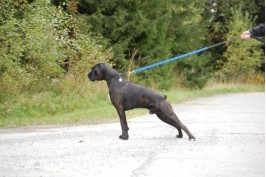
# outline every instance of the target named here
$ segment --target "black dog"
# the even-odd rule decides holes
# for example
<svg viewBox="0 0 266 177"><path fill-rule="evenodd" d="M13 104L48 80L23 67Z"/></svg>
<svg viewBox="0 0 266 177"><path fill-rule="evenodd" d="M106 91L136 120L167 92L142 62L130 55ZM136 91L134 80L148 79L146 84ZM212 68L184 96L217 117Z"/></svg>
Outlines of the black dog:
<svg viewBox="0 0 266 177"><path fill-rule="evenodd" d="M102 63L95 65L89 73L88 77L91 81L100 80L106 80L108 85L109 89L110 98L112 103L116 109L119 115L122 129L122 135L119 136L120 139L126 140L129 138L128 133L129 128L127 124L125 111L130 110L136 108L145 108L150 110L150 114L155 113L159 119L166 123L171 125L176 128L177 128L179 135L177 135L178 139L183 137L182 130L186 132L190 139L196 139L189 131L180 121L174 112L170 104L166 100L166 96L155 92L147 88L134 84L123 79L121 75L117 71L110 67Z"/></svg>

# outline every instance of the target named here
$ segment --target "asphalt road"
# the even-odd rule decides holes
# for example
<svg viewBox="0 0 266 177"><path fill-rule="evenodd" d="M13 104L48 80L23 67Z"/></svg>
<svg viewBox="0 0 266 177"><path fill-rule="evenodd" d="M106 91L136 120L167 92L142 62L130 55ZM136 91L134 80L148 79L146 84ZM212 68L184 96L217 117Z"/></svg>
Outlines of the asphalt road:
<svg viewBox="0 0 266 177"><path fill-rule="evenodd" d="M175 138L177 131L173 128L162 122L153 115L147 115L128 120L128 124L130 128L128 141L117 139L121 132L120 124L116 123L67 127L27 127L16 129L0 129L0 177L50 177L139 177L149 176L156 177L265 177L265 93L247 93L243 94L232 94L200 99L173 106L175 111L180 119L189 129L196 138L196 141L189 141L186 134L183 139Z"/></svg>

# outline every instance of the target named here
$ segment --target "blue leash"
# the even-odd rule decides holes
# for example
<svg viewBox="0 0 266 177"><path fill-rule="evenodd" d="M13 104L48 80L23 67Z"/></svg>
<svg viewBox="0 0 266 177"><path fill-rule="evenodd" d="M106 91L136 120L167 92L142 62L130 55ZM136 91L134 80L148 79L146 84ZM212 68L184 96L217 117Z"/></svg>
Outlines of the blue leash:
<svg viewBox="0 0 266 177"><path fill-rule="evenodd" d="M209 46L192 51L181 55L176 56L172 58L166 59L162 61L154 63L150 65L146 66L133 70L133 71L122 74L120 75L125 75L133 73L137 73L153 68L161 65L170 62L181 59L188 56L199 53L212 48L225 44L228 41L223 41L225 42L222 42ZM231 38L231 40L235 40L239 38L240 37L235 37ZM262 41L259 38L253 37L251 37L257 40ZM264 43L264 40L263 41Z"/></svg>
<svg viewBox="0 0 266 177"><path fill-rule="evenodd" d="M206 47L196 50L180 55L176 56L172 58L167 59L159 62L154 63L150 65L139 68L134 70L128 73L137 73L153 68L161 65L170 62L181 59L188 56L202 52L211 48L215 48L214 47L222 45L226 43L226 41L222 42Z"/></svg>

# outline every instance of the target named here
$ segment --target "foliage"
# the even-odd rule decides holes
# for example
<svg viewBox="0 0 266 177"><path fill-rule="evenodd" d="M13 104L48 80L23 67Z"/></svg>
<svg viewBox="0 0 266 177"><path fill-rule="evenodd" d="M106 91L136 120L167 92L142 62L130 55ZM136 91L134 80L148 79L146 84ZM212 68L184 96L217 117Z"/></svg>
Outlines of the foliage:
<svg viewBox="0 0 266 177"><path fill-rule="evenodd" d="M232 12L231 8L239 9L243 13L249 12L250 16L254 19L252 19L254 23L249 26L241 26L239 33L235 34L235 37L239 37L243 31L247 30L251 28L255 25L262 23L265 23L265 0L255 0L257 1L251 0L242 1L236 0L211 0L206 2L206 7L204 15L204 19L209 19L207 38L210 43L216 43L227 40L227 34L229 31L229 23L233 20L232 16ZM212 49L212 65L215 69L217 60L227 60L223 54L227 50L226 46L223 46Z"/></svg>
<svg viewBox="0 0 266 177"><path fill-rule="evenodd" d="M9 127L26 126L40 124L68 124L95 123L115 121L119 121L116 111L107 98L107 93L102 91L103 84L98 83L98 88L94 90L92 95L86 95L87 99L83 99L84 94L71 92L71 95L61 98L52 92L48 92L28 97L24 95L20 95L17 102L13 102L12 112L7 110L5 118L1 118L3 112L0 112L0 127ZM168 96L168 101L175 103L179 103L202 97L206 97L221 94L245 92L261 92L265 91L264 85L240 84L215 84L206 87L203 89L197 89L193 90L184 88L172 89L164 93ZM147 110L138 109L127 112L127 118L147 113Z"/></svg>
<svg viewBox="0 0 266 177"><path fill-rule="evenodd" d="M203 45L205 33L205 28L201 14L204 7L204 1L200 1L196 2L191 0L187 1L170 0L160 1L149 0L144 2L140 0L131 1L127 0L112 0L108 1L94 0L84 0L79 3L80 11L86 16L85 18L90 26L92 31L103 36L104 40L103 44L108 48L111 47L114 54L113 60L115 67L121 70L126 70L133 65L135 68L143 66L180 54L187 52ZM168 89L175 85L176 79L174 72L175 62L140 74L137 77L138 83L143 81L148 85L154 85L164 89ZM198 68L193 71L198 71ZM81 7L88 7L86 9ZM198 76L196 73L194 77Z"/></svg>
<svg viewBox="0 0 266 177"><path fill-rule="evenodd" d="M222 55L228 60L224 61L220 61L219 63L222 64L221 69L217 73L220 80L227 82L244 82L251 81L264 82L263 75L258 81L258 69L261 65L264 59L263 54L260 48L260 42L253 40L246 41L244 42L240 40L236 40L234 36L241 34L243 27L247 28L250 26L252 26L251 17L248 12L242 13L240 9L235 9L231 8L232 15L232 19L229 24L229 33L226 35L229 41L226 52Z"/></svg>
<svg viewBox="0 0 266 177"><path fill-rule="evenodd" d="M1 53L0 58L0 69L1 97L5 97L7 91L14 94L19 94L24 91L35 92L45 91L49 85L55 85L54 83L64 79L65 76L69 74L74 75L75 80L82 76L84 80L84 74L92 64L98 61L107 59L109 54L108 53L104 54L100 46L96 44L96 41L89 36L79 34L78 30L72 17L65 12L60 7L56 8L43 1L37 1L27 6L18 19L13 14L5 24L0 26Z"/></svg>
<svg viewBox="0 0 266 177"><path fill-rule="evenodd" d="M133 1L123 0L114 0L106 1L95 0L91 1L82 1L83 3L87 3L91 8L86 12L87 16L87 21L90 25L92 31L105 37L103 43L107 48L111 47L114 54L113 62L115 67L120 70L127 70L129 64L128 59L130 58L134 61L135 65L144 65L155 62L162 58L166 58L170 56L170 48L171 44L168 42L167 31L170 24L171 13L168 7L170 1L146 1L144 2L140 0ZM169 73L174 68L170 66L164 70L165 67L158 68L158 72L154 71L151 73L144 76L149 80L157 81L148 76L152 75L158 79L156 84L160 84L162 73L169 75L169 77L174 78ZM133 58L132 57L133 51L138 51ZM167 87L173 84L170 81L166 86Z"/></svg>
<svg viewBox="0 0 266 177"><path fill-rule="evenodd" d="M90 103L100 95L95 95L95 90L99 88L85 82L87 79L86 74L93 64L100 62L107 62L112 55L109 51L103 51L102 47L96 43L98 39L92 38L89 34L85 35L80 33L72 16L68 14L60 7L55 7L48 3L41 1L36 1L30 4L27 4L18 17L14 14L10 13L8 17L0 27L0 40L2 45L0 47L0 118L4 121L12 121L18 118L33 118L59 114L63 112L67 113L77 109L83 109L94 106ZM10 11L16 13L16 9Z"/></svg>
<svg viewBox="0 0 266 177"><path fill-rule="evenodd" d="M193 58L191 57L181 62L177 65L177 73L176 77L178 78L179 84L180 86L184 86L189 88L200 89L204 88L208 81L211 76L211 69L212 68L208 67L208 55L204 55L202 56L194 56Z"/></svg>
<svg viewBox="0 0 266 177"><path fill-rule="evenodd" d="M213 1L173 0L158 1L152 0L143 1L137 0L112 0L106 1L96 0L0 0L0 118L6 122L14 120L32 119L37 118L36 123L43 122L41 118L69 114L79 111L84 112L88 109L93 112L97 112L102 105L107 105L106 96L106 87L104 83L93 84L87 81L86 73L94 63L103 62L111 64L122 72L130 71L137 68L200 48L229 39L233 36L239 36L242 31L250 28L258 23L264 22L264 1L212 0ZM264 81L262 62L263 54L258 43L254 40L246 41L238 40L234 42L229 42L227 46L222 46L183 59L179 61L166 64L130 77L130 79L147 86L162 89L170 89L175 86L194 88L203 88L213 76L225 82L256 82L260 83ZM208 2L217 2L216 6ZM215 10L210 13L211 8Z"/></svg>
<svg viewBox="0 0 266 177"><path fill-rule="evenodd" d="M206 28L207 24L202 15L204 8L204 1L194 1L190 0L188 1L177 1L172 5L173 13L173 20L177 22L173 23L173 35L170 36L174 39L173 43L172 50L173 55L177 55L189 52L204 47L206 44ZM208 51L204 52L199 55L193 55L182 60L178 62L175 68L175 72L177 80L180 86L184 86L190 88L203 88L206 84L211 75L211 68L209 67L210 57Z"/></svg>

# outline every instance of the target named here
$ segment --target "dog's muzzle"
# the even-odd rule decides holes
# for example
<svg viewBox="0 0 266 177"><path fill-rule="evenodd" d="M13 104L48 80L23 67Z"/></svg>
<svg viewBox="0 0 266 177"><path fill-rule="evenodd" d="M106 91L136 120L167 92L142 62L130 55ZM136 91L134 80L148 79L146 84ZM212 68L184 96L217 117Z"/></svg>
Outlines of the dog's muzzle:
<svg viewBox="0 0 266 177"><path fill-rule="evenodd" d="M87 76L89 77L87 78L91 81L95 81L96 79L96 73L94 71L90 71Z"/></svg>

